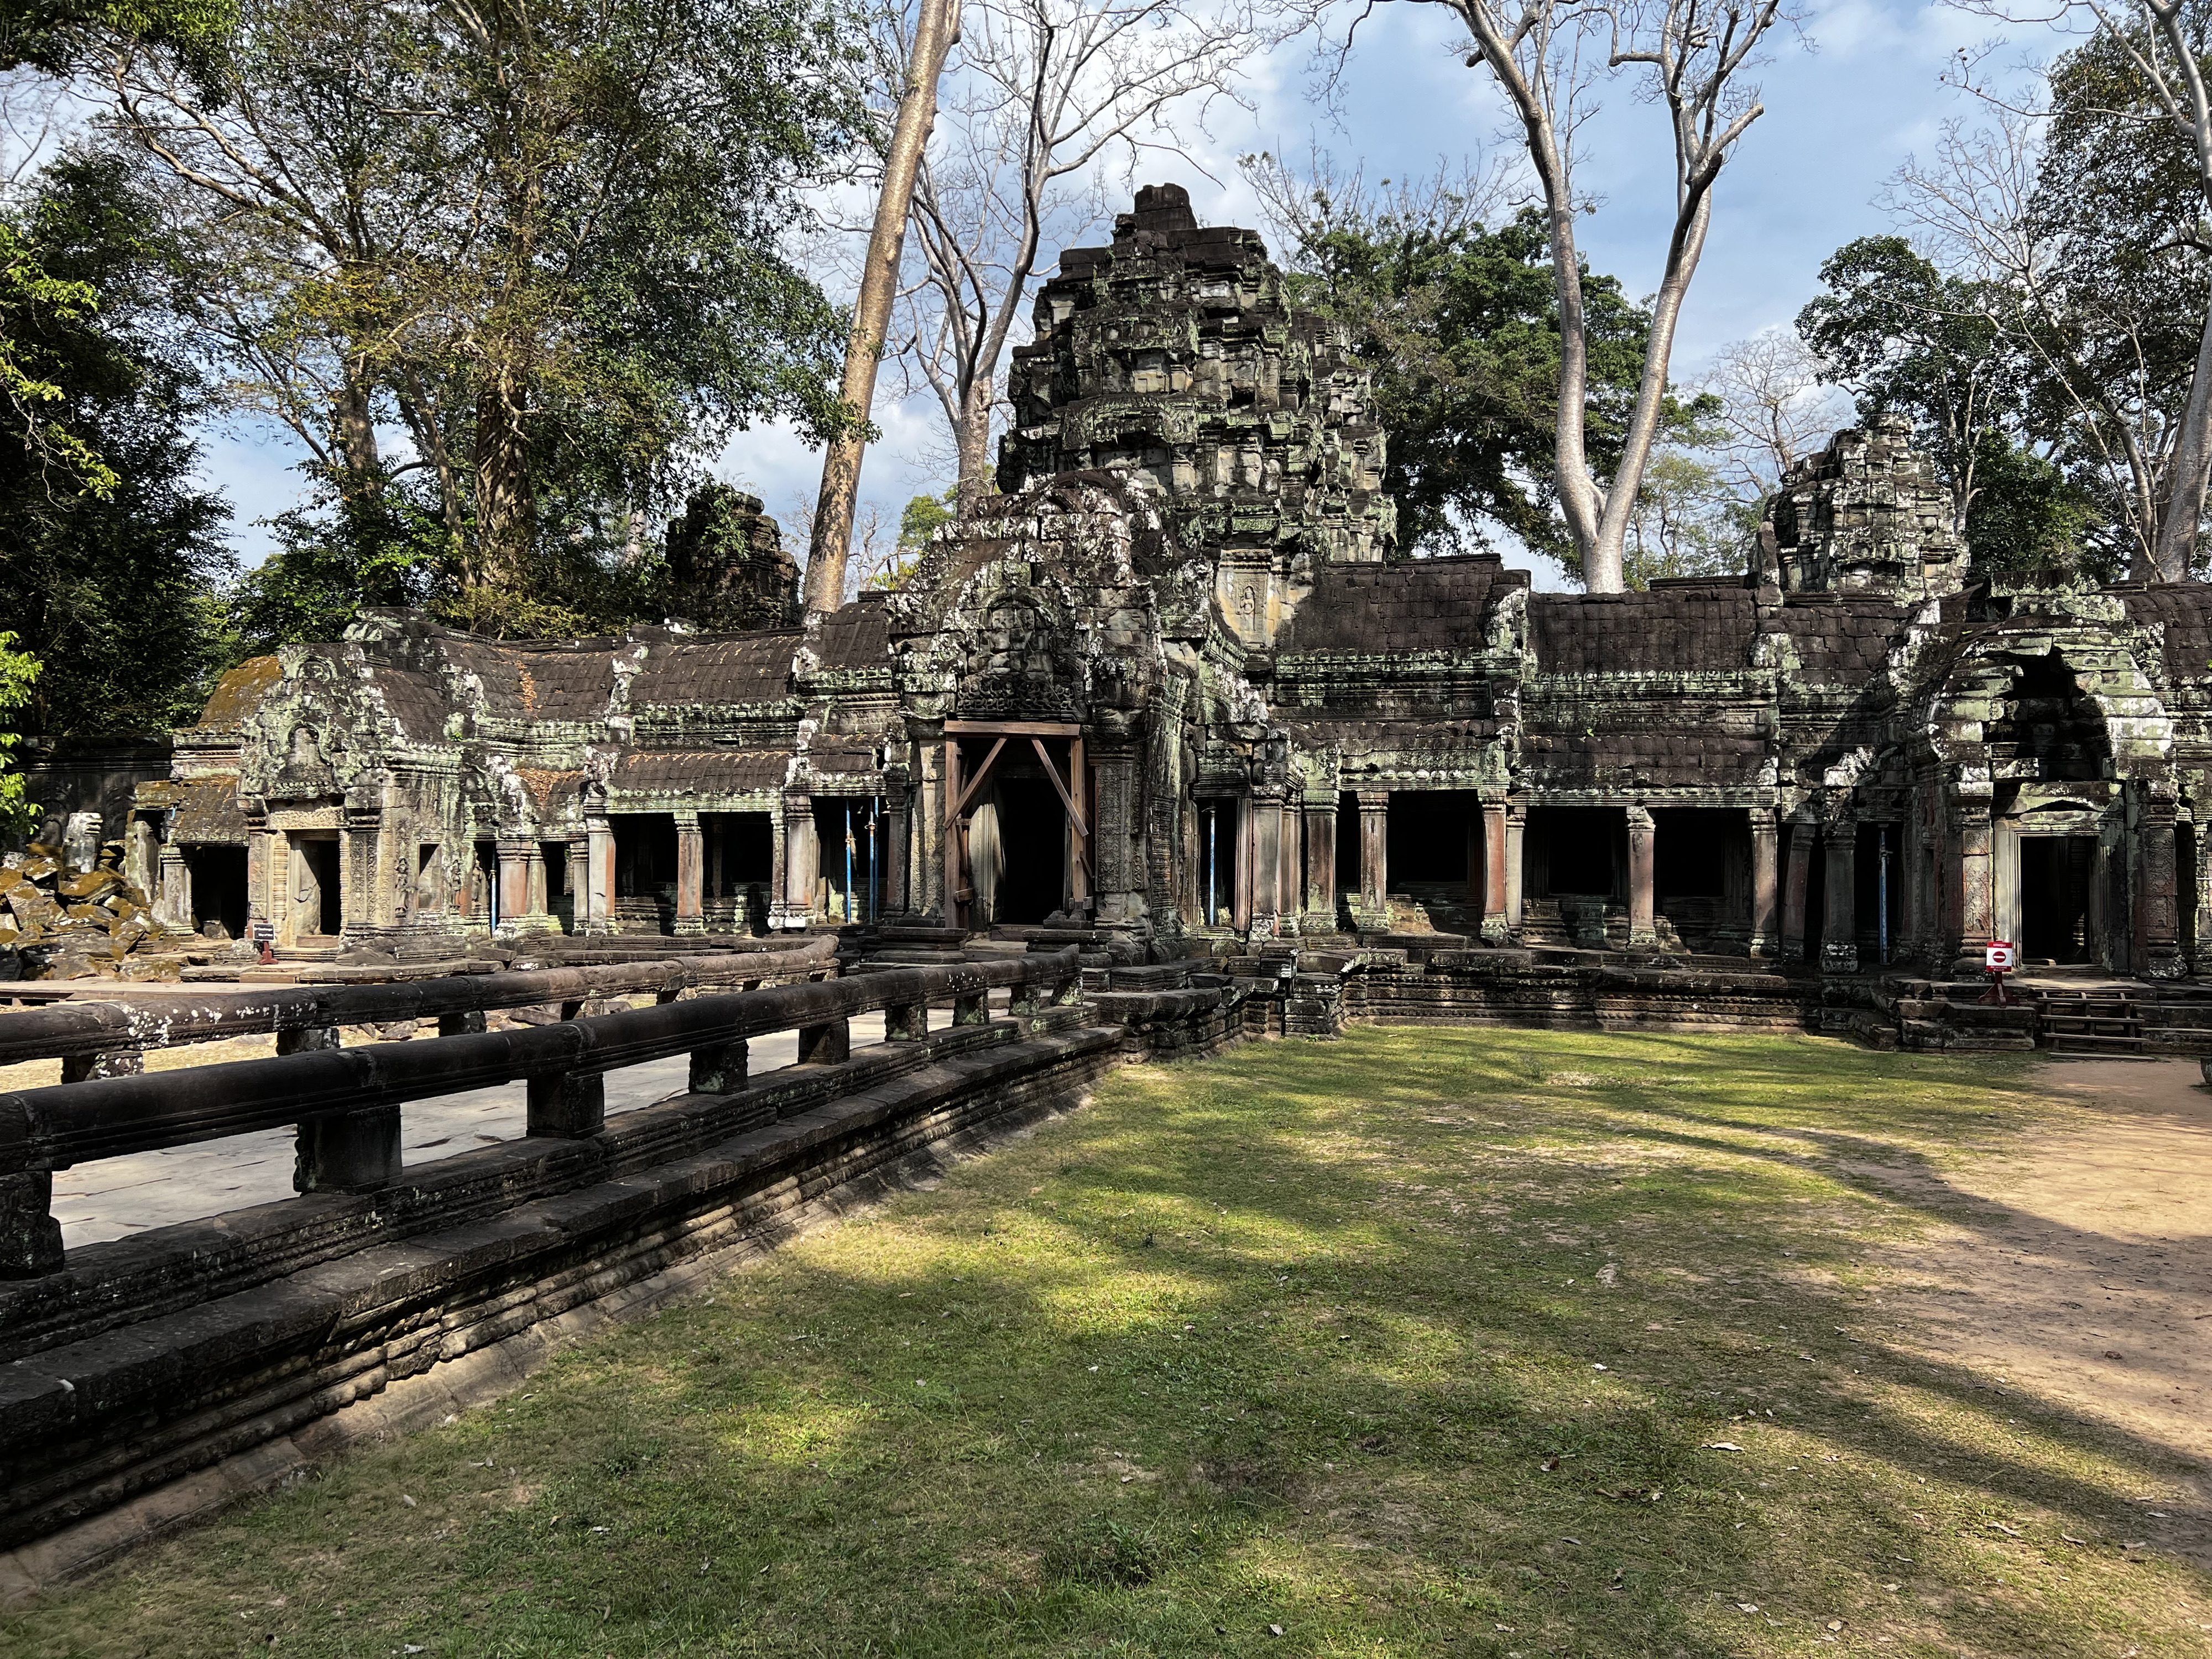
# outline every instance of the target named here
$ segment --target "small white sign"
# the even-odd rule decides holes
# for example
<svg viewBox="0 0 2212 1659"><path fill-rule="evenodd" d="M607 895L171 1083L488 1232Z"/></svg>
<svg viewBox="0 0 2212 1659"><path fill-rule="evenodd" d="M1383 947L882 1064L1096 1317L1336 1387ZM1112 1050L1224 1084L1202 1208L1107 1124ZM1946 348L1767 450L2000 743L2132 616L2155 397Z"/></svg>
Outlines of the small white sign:
<svg viewBox="0 0 2212 1659"><path fill-rule="evenodd" d="M2018 952L2016 945L2010 941L1991 940L1984 947L1985 969L1991 973L2008 973L2016 970L2018 964Z"/></svg>

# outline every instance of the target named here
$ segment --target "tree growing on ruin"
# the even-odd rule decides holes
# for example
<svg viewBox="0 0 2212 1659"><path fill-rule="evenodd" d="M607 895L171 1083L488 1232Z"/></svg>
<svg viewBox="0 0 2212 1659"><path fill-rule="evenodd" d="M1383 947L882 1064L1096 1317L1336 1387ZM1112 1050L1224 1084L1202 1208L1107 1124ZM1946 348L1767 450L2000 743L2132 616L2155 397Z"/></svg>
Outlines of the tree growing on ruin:
<svg viewBox="0 0 2212 1659"><path fill-rule="evenodd" d="M1105 173L1131 173L1146 156L1177 155L1216 100L1232 97L1242 67L1263 44L1257 11L1249 0L1193 4L1190 0L969 0L957 68L947 78L936 138L923 160L914 197L915 232L902 298L902 329L895 344L910 371L939 400L952 437L963 511L993 489L992 433L1000 366L1008 346L1022 339L1039 256L1079 241L1106 213Z"/></svg>
<svg viewBox="0 0 2212 1659"><path fill-rule="evenodd" d="M1489 544L1498 530L1556 558L1572 560L1575 544L1560 512L1555 466L1562 346L1548 234L1539 213L1506 210L1496 179L1466 169L1370 185L1358 170L1344 175L1324 156L1302 171L1270 155L1243 158L1279 249L1294 303L1346 324L1354 352L1373 377L1376 413L1389 435L1384 487L1398 507L1399 547L1405 554L1445 553ZM1581 272L1589 366L1583 419L1585 453L1600 477L1611 477L1634 405L1650 322L1610 276ZM1504 221L1493 230L1484 221L1501 210Z"/></svg>
<svg viewBox="0 0 2212 1659"><path fill-rule="evenodd" d="M784 415L824 433L845 419L830 384L844 334L837 315L780 246L856 116L836 9L811 0L443 0L405 9L365 0L242 0L211 90L170 53L118 46L101 64L109 133L194 239L202 276L187 316L234 410L280 421L341 492L374 493L419 477L447 535L448 615L498 634L545 623L561 610L560 553L592 541L618 550L635 519L672 506L698 458L750 419Z"/></svg>
<svg viewBox="0 0 2212 1659"><path fill-rule="evenodd" d="M2016 187L2023 151L2033 159L2033 188L2023 210L2008 215L2004 190L1977 191L1956 207L1924 186L1906 206L2014 282L2027 282L2032 319L2048 331L2035 347L2051 380L2047 390L2098 462L2133 542L2131 566L2137 579L2185 580L2191 571L2212 480L2212 267L2205 225L2212 221L2212 82L2207 82L2212 17L2197 0L2063 0L2030 16L2088 38L2056 61L2049 79L2048 132L2038 135L2029 112L1992 99L2002 118L1962 144L1954 135L1938 179L1904 182L1940 188L1961 174L1972 184ZM1975 0L1969 9L2010 18L2003 0ZM2061 319L2084 331L2079 352L2063 336Z"/></svg>
<svg viewBox="0 0 2212 1659"><path fill-rule="evenodd" d="M1448 5L1468 27L1470 66L1485 68L1503 94L1522 132L1550 242L1560 331L1554 464L1559 501L1583 579L1591 592L1620 592L1627 527L1648 462L1668 417L1668 370L1681 309L1711 229L1714 187L1729 155L1764 110L1747 76L1784 14L1780 0L1623 0L1614 6L1588 7L1570 0L1430 0ZM1591 311L1577 241L1576 218L1593 205L1576 184L1577 143L1602 88L1628 80L1665 113L1674 166L1675 209L1650 315L1636 398L1609 477L1595 464L1585 411L1592 383Z"/></svg>

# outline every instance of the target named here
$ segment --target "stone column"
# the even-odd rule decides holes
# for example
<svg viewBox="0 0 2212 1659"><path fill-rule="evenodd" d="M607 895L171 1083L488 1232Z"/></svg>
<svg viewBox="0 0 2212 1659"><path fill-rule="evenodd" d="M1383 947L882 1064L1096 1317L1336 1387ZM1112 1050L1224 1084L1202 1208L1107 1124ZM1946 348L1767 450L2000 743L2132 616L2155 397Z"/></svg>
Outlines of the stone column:
<svg viewBox="0 0 2212 1659"><path fill-rule="evenodd" d="M1389 927L1388 890L1388 813L1389 796L1388 791L1359 791L1358 796L1360 817L1360 886L1356 920L1364 931L1387 931Z"/></svg>
<svg viewBox="0 0 2212 1659"><path fill-rule="evenodd" d="M1229 891L1231 926L1240 933L1250 929L1253 920L1253 872L1256 832L1256 802L1249 796L1237 800L1232 851L1232 868Z"/></svg>
<svg viewBox="0 0 2212 1659"><path fill-rule="evenodd" d="M1523 801L1507 801L1504 844L1505 892L1505 912L1508 933L1517 937L1522 926L1524 896L1525 846L1527 805Z"/></svg>
<svg viewBox="0 0 2212 1659"><path fill-rule="evenodd" d="M1628 882L1629 949L1655 949L1657 944L1655 921L1654 868L1656 828L1651 814L1639 804L1626 808L1628 851Z"/></svg>
<svg viewBox="0 0 2212 1659"><path fill-rule="evenodd" d="M498 923L501 933L520 928L529 911L529 861L536 842L509 835L497 839Z"/></svg>
<svg viewBox="0 0 2212 1659"><path fill-rule="evenodd" d="M1957 850L1960 890L1958 970L1980 973L1983 948L1991 938L1994 913L1992 899L1992 832L1988 799L1969 798L1959 801L1954 814L1954 842Z"/></svg>
<svg viewBox="0 0 2212 1659"><path fill-rule="evenodd" d="M883 860L882 902L885 915L904 915L909 908L909 878L911 795L904 767L887 767L884 773L885 812L878 834L878 857Z"/></svg>
<svg viewBox="0 0 2212 1659"><path fill-rule="evenodd" d="M1856 821L1847 817L1830 823L1826 842L1826 879L1823 935L1820 944L1819 962L1823 973L1856 973L1859 966L1856 872Z"/></svg>
<svg viewBox="0 0 2212 1659"><path fill-rule="evenodd" d="M1747 950L1752 957L1770 957L1780 949L1778 908L1778 828L1776 811L1771 807L1754 807L1748 810L1752 857L1752 876Z"/></svg>
<svg viewBox="0 0 2212 1659"><path fill-rule="evenodd" d="M703 914L705 865L702 830L697 812L676 812L677 865L673 933L678 935L697 935L705 933Z"/></svg>
<svg viewBox="0 0 2212 1659"><path fill-rule="evenodd" d="M1479 847L1470 848L1470 873L1475 869L1474 859L1480 858L1482 904L1481 938L1490 944L1504 944L1512 932L1508 917L1507 805L1503 799L1482 801L1478 822L1480 831Z"/></svg>
<svg viewBox="0 0 2212 1659"><path fill-rule="evenodd" d="M587 811L585 819L587 872L584 885L579 890L580 919L579 932L605 935L614 932L614 898L616 889L616 845L611 819L605 813Z"/></svg>
<svg viewBox="0 0 2212 1659"><path fill-rule="evenodd" d="M158 892L159 846L154 824L149 816L143 811L134 813L129 820L125 836L125 852L124 872L127 881L151 897Z"/></svg>
<svg viewBox="0 0 2212 1659"><path fill-rule="evenodd" d="M2173 799L2147 793L2140 802L2137 817L2137 872L2134 949L2131 955L2136 974L2148 979L2179 978L2186 970L2179 946L2178 871Z"/></svg>
<svg viewBox="0 0 2212 1659"><path fill-rule="evenodd" d="M1303 908L1302 896L1304 863L1301 840L1304 817L1295 799L1287 799L1279 805L1280 845L1279 858L1279 927L1285 935L1301 932L1299 923Z"/></svg>
<svg viewBox="0 0 2212 1659"><path fill-rule="evenodd" d="M1305 881L1304 909L1310 932L1333 933L1338 924L1335 884L1337 810L1334 795L1323 805L1309 797L1304 803L1304 854Z"/></svg>
<svg viewBox="0 0 2212 1659"><path fill-rule="evenodd" d="M570 932L580 935L589 931L590 912L589 895L592 879L591 843L588 836L569 838L567 843L567 889L570 902Z"/></svg>
<svg viewBox="0 0 2212 1659"><path fill-rule="evenodd" d="M813 803L810 795L786 793L779 816L782 834L784 878L778 900L771 911L771 927L802 931L809 923L818 869L818 840L813 818Z"/></svg>
<svg viewBox="0 0 2212 1659"><path fill-rule="evenodd" d="M1814 823L1808 817L1801 816L1791 818L1790 847L1782 897L1781 955L1785 961L1807 960L1807 909Z"/></svg>
<svg viewBox="0 0 2212 1659"><path fill-rule="evenodd" d="M1140 842L1138 838L1138 758L1127 730L1103 732L1088 749L1089 764L1095 764L1097 777L1096 798L1086 803L1077 794L1091 825L1090 850L1097 919L1102 921L1134 921L1146 913ZM1069 857L1073 860L1077 840L1070 825ZM1085 745L1070 745L1081 753Z"/></svg>
<svg viewBox="0 0 2212 1659"><path fill-rule="evenodd" d="M1279 799L1255 796L1247 803L1252 825L1250 842L1251 854L1249 933L1255 939L1276 937L1279 933L1281 842L1283 811Z"/></svg>
<svg viewBox="0 0 2212 1659"><path fill-rule="evenodd" d="M159 850L155 908L158 917L166 924L184 930L192 930L194 921L190 868L181 848L164 842Z"/></svg>

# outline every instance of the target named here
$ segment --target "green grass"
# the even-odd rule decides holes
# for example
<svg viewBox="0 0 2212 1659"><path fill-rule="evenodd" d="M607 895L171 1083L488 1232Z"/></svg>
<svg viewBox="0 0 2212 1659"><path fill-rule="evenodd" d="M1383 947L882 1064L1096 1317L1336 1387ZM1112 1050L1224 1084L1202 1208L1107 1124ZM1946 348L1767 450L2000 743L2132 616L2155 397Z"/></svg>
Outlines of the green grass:
<svg viewBox="0 0 2212 1659"><path fill-rule="evenodd" d="M869 1218L823 1231L722 1281L713 1295L574 1350L519 1395L342 1465L15 1615L0 1615L0 1650L12 1658L85 1654L753 1655L2104 1655L2211 1653L2212 1585L2169 1558L2124 1556L2129 1499L2173 1488L2177 1455L1884 1346L1876 1254L1931 1218L1885 1192L1881 1168L1917 1163L1951 1221L1981 1214L1941 1173L2075 1112L2024 1091L2016 1063L1877 1054L1812 1040L1358 1030L1337 1044L1250 1044L1217 1061L1118 1073L1091 1107Z"/></svg>

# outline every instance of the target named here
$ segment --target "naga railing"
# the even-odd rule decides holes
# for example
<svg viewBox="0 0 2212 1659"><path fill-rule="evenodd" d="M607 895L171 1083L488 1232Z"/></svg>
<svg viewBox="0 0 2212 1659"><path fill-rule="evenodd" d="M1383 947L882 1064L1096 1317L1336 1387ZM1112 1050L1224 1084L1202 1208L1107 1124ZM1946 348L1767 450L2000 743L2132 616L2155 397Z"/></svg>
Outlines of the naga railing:
<svg viewBox="0 0 2212 1659"><path fill-rule="evenodd" d="M596 1135L604 1126L605 1073L688 1054L691 1094L727 1096L747 1087L747 1043L752 1037L796 1030L799 1066L842 1063L850 1056L850 1018L881 1011L887 1043L926 1037L928 1007L951 1000L955 1024L987 1024L991 990L1010 990L1009 1016L1033 1020L1046 1005L1075 1000L1081 981L1076 950L969 964L888 969L851 977L718 995L511 1030L321 1049L169 1072L100 1078L0 1096L0 1277L27 1278L58 1270L64 1259L58 1224L50 1213L53 1173L84 1162L297 1125L301 1150L295 1186L301 1191L373 1192L400 1179L401 1110L407 1103L519 1081L526 1083L527 1133L574 1139ZM350 990L403 991L415 987L380 986Z"/></svg>
<svg viewBox="0 0 2212 1659"><path fill-rule="evenodd" d="M562 1018L573 1018L588 1001L647 994L667 1003L686 990L744 986L831 968L836 940L823 933L789 951L702 955L673 959L471 975L377 984L289 985L120 995L112 1000L74 1001L0 1012L0 1065L61 1057L65 1083L138 1073L145 1049L273 1032L281 1054L337 1046L333 1034L342 1027L438 1020L441 1036L482 1030L486 1012L559 1005Z"/></svg>

